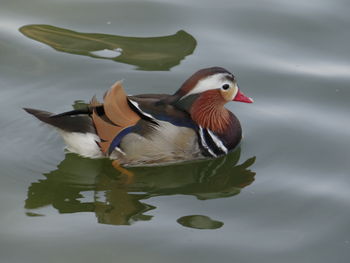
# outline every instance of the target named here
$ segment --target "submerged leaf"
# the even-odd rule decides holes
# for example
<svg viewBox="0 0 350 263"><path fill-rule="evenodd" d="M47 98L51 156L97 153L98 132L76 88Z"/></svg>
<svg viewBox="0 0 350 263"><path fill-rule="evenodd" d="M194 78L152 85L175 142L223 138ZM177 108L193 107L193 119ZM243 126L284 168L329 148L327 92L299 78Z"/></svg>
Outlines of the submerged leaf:
<svg viewBox="0 0 350 263"><path fill-rule="evenodd" d="M179 63L183 59L188 55L192 54L196 46L196 40L189 34L182 30L173 35L157 37L131 37L94 33L82 33L66 29L48 25L27 25L19 29L21 33L30 38L48 45L58 51L79 55L83 55L101 59L107 59L136 66L142 70L168 70Z"/></svg>

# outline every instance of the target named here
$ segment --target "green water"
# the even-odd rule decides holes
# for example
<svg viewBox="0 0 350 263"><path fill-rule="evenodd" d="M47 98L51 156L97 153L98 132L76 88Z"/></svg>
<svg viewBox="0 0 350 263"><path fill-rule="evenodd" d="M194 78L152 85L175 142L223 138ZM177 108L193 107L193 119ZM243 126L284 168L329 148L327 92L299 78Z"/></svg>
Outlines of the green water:
<svg viewBox="0 0 350 263"><path fill-rule="evenodd" d="M296 262L350 262L350 180L349 176L350 138L349 103L350 93L350 3L341 0L283 1L180 1L116 1L2 0L0 11L0 166L0 262L91 262L102 261L125 262ZM100 97L116 80L123 79L128 94L149 93L173 93L194 71L209 66L223 66L234 73L243 92L255 100L255 104L231 103L226 106L240 118L245 138L237 151L216 160L184 163L171 166L129 169L134 175L132 180L115 170L109 160L91 160L64 152L64 144L56 132L25 113L21 107L39 108L59 113L90 100L93 95Z"/></svg>

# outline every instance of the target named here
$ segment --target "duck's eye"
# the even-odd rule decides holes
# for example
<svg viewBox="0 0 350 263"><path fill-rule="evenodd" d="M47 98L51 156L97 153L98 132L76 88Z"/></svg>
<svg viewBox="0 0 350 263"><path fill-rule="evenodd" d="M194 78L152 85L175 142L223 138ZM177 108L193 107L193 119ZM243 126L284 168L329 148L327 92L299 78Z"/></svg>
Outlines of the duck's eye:
<svg viewBox="0 0 350 263"><path fill-rule="evenodd" d="M230 88L229 84L224 84L222 87L223 90L228 90Z"/></svg>

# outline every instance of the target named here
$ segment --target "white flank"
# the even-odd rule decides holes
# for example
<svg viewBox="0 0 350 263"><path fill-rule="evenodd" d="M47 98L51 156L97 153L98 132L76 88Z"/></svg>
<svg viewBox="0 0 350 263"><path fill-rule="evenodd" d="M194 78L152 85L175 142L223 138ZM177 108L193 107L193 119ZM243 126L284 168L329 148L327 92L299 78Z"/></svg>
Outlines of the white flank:
<svg viewBox="0 0 350 263"><path fill-rule="evenodd" d="M207 149L210 154L214 157L218 157L217 156L210 148L207 144L205 140L203 132L203 129L200 125L199 127L199 131L200 137L203 147Z"/></svg>
<svg viewBox="0 0 350 263"><path fill-rule="evenodd" d="M214 89L218 89L222 87L222 85L227 84L225 83L231 82L225 77L229 76L233 76L231 74L227 73L221 73L217 74L211 75L199 81L198 82L194 88L188 93L181 98L182 99L183 99L190 95L195 94L202 93L202 92Z"/></svg>
<svg viewBox="0 0 350 263"><path fill-rule="evenodd" d="M140 113L152 119L155 119L152 115L145 112L141 110L138 103L134 101L133 101L130 99L127 100L131 103L131 104L137 108Z"/></svg>
<svg viewBox="0 0 350 263"><path fill-rule="evenodd" d="M95 158L99 158L104 156L103 155L97 143L95 143L100 141L99 137L96 134L90 133L68 132L58 129L59 132L63 138L67 146L68 151L76 153L85 157Z"/></svg>
<svg viewBox="0 0 350 263"><path fill-rule="evenodd" d="M208 129L209 130L207 130L210 136L218 148L219 148L227 154L228 152L228 150L219 138Z"/></svg>

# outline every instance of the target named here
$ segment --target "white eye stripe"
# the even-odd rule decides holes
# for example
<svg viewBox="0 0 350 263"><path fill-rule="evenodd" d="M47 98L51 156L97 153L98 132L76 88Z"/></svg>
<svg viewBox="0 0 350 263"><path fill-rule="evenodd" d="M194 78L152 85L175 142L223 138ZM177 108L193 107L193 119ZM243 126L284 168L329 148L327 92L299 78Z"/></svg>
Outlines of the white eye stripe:
<svg viewBox="0 0 350 263"><path fill-rule="evenodd" d="M227 76L228 78L228 76L232 77L232 75L227 73L218 73L220 74L215 74L207 77L199 81L193 89L181 98L182 99L183 99L190 95L195 94L201 93L205 91L221 88L223 84L228 84Z"/></svg>

